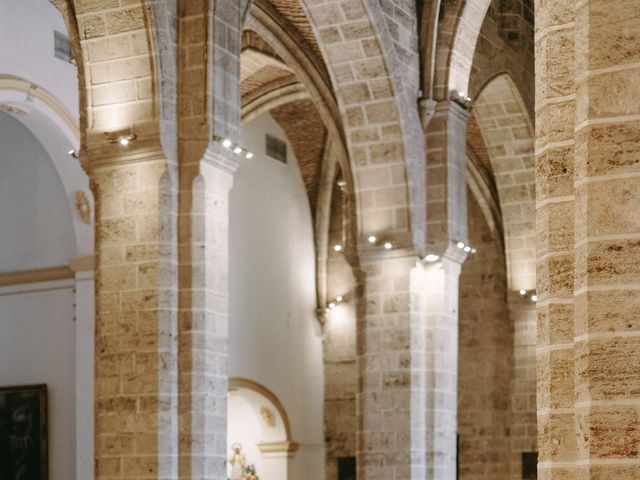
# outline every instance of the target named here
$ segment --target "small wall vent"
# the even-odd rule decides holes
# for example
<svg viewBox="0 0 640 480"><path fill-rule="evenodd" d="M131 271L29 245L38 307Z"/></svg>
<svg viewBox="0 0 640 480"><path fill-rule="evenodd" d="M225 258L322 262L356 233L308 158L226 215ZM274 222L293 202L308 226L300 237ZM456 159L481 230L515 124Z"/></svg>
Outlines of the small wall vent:
<svg viewBox="0 0 640 480"><path fill-rule="evenodd" d="M266 152L268 156L273 158L286 164L287 162L287 143L277 138L270 135L266 135Z"/></svg>
<svg viewBox="0 0 640 480"><path fill-rule="evenodd" d="M54 31L54 55L55 57L70 63L73 63L73 53L71 44L70 40L68 36L58 31Z"/></svg>

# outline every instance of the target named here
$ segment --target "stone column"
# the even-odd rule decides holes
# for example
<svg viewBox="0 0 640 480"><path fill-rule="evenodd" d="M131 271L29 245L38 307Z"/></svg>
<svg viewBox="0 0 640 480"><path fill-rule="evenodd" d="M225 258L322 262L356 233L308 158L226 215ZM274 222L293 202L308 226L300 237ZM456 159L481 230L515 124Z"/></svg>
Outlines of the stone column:
<svg viewBox="0 0 640 480"><path fill-rule="evenodd" d="M466 138L468 111L460 105L447 99L435 105L435 112L426 129L427 167L427 254L436 255L440 260L430 268L429 280L425 285L426 345L426 470L426 478L437 480L454 480L456 476L457 427L458 323L459 279L461 267L468 253L457 246L468 243L466 162L467 158Z"/></svg>
<svg viewBox="0 0 640 480"><path fill-rule="evenodd" d="M640 306L640 107L640 12L638 3L632 0L609 2L602 0L576 1L576 69L575 176L575 279L574 302L575 398L577 453L576 479L581 480L617 479L623 480L640 478L640 318L637 311Z"/></svg>
<svg viewBox="0 0 640 480"><path fill-rule="evenodd" d="M357 443L357 458L358 478L369 480L425 479L425 343L426 317L417 315L425 303L414 297L421 294L421 283L415 273L417 256L405 251L386 252L372 251L360 255L366 278L364 298L359 301L357 320L357 362L359 390L357 397L357 413L359 424Z"/></svg>
<svg viewBox="0 0 640 480"><path fill-rule="evenodd" d="M173 397L171 387L177 378L175 355L170 346L175 342L171 326L175 321L176 304L175 291L166 290L163 280L163 237L170 226L163 221L170 206L161 201L161 187L167 171L167 163L160 148L120 148L115 146L107 159L96 154L90 156L92 168L91 176L96 202L96 305L95 328L95 434L96 478L112 478L133 479L157 477L174 458L177 435L173 429L175 425L165 414Z"/></svg>
<svg viewBox="0 0 640 480"><path fill-rule="evenodd" d="M361 379L358 406L361 425L358 440L358 474L367 479L416 479L453 480L456 476L458 309L458 280L465 253L456 247L457 242L467 242L466 169L466 133L467 111L452 101L438 103L427 133L428 157L427 217L429 253L438 256L438 263L416 265L419 255L403 250L384 252L361 249L361 258L366 277L366 312L358 312L358 368Z"/></svg>
<svg viewBox="0 0 640 480"><path fill-rule="evenodd" d="M426 476L416 477L437 480L456 480L458 368L458 328L459 278L464 256L455 246L437 264L425 264L422 277L423 281L421 291L425 301L420 316L424 315L426 319L425 353L426 357L426 443L427 461Z"/></svg>
<svg viewBox="0 0 640 480"><path fill-rule="evenodd" d="M358 442L358 476L367 479L456 479L456 463L458 312L458 281L462 259L457 252L436 263L423 263L417 256L406 250L385 253L373 252L361 256L366 277L365 294L358 317L358 367L360 388L357 403L360 426Z"/></svg>
<svg viewBox="0 0 640 480"><path fill-rule="evenodd" d="M573 164L575 113L574 64L574 0L540 1L535 4L536 24L535 52L536 56L536 201L538 314L537 337L537 394L539 459L538 478L542 480L558 480L575 479L575 452L574 403L573 288L574 266L573 237L574 211Z"/></svg>
<svg viewBox="0 0 640 480"><path fill-rule="evenodd" d="M183 222L191 231L181 231L181 247L190 249L190 255L182 255L180 339L180 408L181 440L180 478L221 480L226 479L227 394L228 282L229 193L237 165L232 153L217 143L212 142L199 165L199 175L192 179L192 187L187 187L184 178L182 196L191 196L191 214Z"/></svg>

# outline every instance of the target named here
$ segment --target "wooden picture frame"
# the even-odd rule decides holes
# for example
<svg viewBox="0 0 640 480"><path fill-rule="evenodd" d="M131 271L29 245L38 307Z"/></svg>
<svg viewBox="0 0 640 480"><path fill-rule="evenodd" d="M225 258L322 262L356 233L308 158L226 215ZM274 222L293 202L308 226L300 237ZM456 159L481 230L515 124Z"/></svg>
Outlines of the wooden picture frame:
<svg viewBox="0 0 640 480"><path fill-rule="evenodd" d="M0 479L9 480L20 478L31 480L48 480L48 445L47 390L46 385L30 385L26 386L0 387Z"/></svg>

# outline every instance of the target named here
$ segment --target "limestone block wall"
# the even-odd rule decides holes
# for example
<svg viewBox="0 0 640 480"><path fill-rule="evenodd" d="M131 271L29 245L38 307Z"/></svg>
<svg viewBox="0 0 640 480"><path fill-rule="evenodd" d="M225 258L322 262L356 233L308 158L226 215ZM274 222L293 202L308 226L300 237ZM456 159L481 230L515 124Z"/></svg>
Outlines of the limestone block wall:
<svg viewBox="0 0 640 480"><path fill-rule="evenodd" d="M536 2L536 120L538 128L536 141L538 252L538 288L541 300L538 311L538 414L540 453L539 478L592 480L605 478L630 479L640 476L638 453L637 341L639 329L635 309L639 277L637 248L640 223L635 206L638 200L638 102L637 83L640 76L640 40L637 9L633 2L584 1Z"/></svg>
<svg viewBox="0 0 640 480"><path fill-rule="evenodd" d="M536 304L530 299L531 291L526 295L522 296L517 292L510 291L508 295L509 313L514 332L514 356L512 386L512 400L511 407L512 415L510 431L511 435L510 479L520 480L522 476L523 453L533 453L538 451L537 440L536 367L536 342L537 325Z"/></svg>
<svg viewBox="0 0 640 480"><path fill-rule="evenodd" d="M479 251L469 257L463 266L460 278L458 413L458 430L460 437L459 471L461 480L505 480L511 478L509 474L509 453L512 432L512 403L511 386L513 381L514 341L514 329L508 312L506 295L507 285L505 258L499 239L493 237L478 205L473 196L469 195L469 225L470 243Z"/></svg>

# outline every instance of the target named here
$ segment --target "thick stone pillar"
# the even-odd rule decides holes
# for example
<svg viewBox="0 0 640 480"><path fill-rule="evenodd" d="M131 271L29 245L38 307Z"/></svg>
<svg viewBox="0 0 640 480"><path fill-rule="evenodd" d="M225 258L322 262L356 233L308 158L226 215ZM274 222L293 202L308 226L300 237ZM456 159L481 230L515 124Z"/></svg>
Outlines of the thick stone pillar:
<svg viewBox="0 0 640 480"><path fill-rule="evenodd" d="M96 478L119 478L126 479L155 478L173 462L176 454L177 432L171 417L175 396L175 386L177 380L174 331L177 298L165 282L165 235L172 227L164 221L171 206L163 201L161 192L167 170L167 163L160 149L113 148L113 157L105 158L90 155L96 206L96 305L95 328L95 434Z"/></svg>
<svg viewBox="0 0 640 480"><path fill-rule="evenodd" d="M573 288L574 266L573 237L574 210L573 167L575 113L574 62L574 0L540 1L535 4L536 22L536 139L535 143L536 157L537 289L538 294L537 357L537 394L539 459L538 476L541 480L575 479L576 441L574 424L573 311Z"/></svg>
<svg viewBox="0 0 640 480"><path fill-rule="evenodd" d="M640 475L637 447L639 441L638 350L637 292L640 281L638 240L640 228L637 206L640 195L640 173L637 144L640 127L637 85L640 74L640 37L637 33L638 18L634 2L606 2L599 0L540 2L537 9L538 123L537 141L539 290L540 294L538 356L538 398L541 462L541 478L591 480L607 478L630 479Z"/></svg>
<svg viewBox="0 0 640 480"><path fill-rule="evenodd" d="M426 285L425 311L427 316L427 357L426 361L427 377L426 439L427 459L426 478L437 480L452 480L456 479L458 362L458 313L460 269L468 253L457 246L462 243L468 245L467 192L466 170L467 154L466 136L469 111L449 99L438 103L435 107L435 113L426 129L427 159L427 232L428 254L437 255L441 260L434 266L430 267L431 277Z"/></svg>
<svg viewBox="0 0 640 480"><path fill-rule="evenodd" d="M638 315L640 280L640 137L640 14L638 2L632 0L609 2L602 0L585 0L576 3L576 109L574 170L575 188L575 279L574 302L575 396L577 451L577 480L623 479L640 479L640 319Z"/></svg>
<svg viewBox="0 0 640 480"><path fill-rule="evenodd" d="M459 277L464 256L453 250L447 252L441 262L424 265L422 279L422 292L424 296L424 304L420 316L425 315L426 319L425 353L426 357L426 443L427 461L426 476L416 477L437 480L456 480L458 368Z"/></svg>
<svg viewBox="0 0 640 480"><path fill-rule="evenodd" d="M358 304L357 336L359 391L357 397L357 412L359 423L357 446L358 478L369 480L398 480L425 478L425 369L426 317L416 315L425 302L419 300L421 282L415 273L417 257L409 252L372 252L368 255L361 255L362 266L366 275L365 296Z"/></svg>

